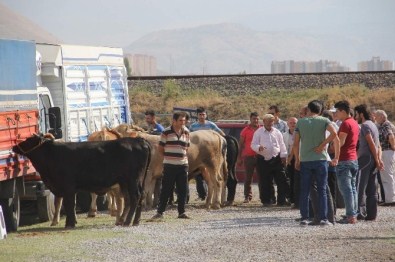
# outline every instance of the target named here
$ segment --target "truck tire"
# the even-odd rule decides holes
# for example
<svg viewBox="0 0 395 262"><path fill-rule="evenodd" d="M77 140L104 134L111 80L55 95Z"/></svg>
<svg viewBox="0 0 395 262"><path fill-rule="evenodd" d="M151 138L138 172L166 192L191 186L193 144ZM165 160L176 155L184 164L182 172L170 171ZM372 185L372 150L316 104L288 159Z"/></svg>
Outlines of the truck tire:
<svg viewBox="0 0 395 262"><path fill-rule="evenodd" d="M16 232L19 225L20 217L20 201L19 194L17 188L15 188L15 192L13 198L4 199L0 199L0 203L2 207L6 226L7 232Z"/></svg>
<svg viewBox="0 0 395 262"><path fill-rule="evenodd" d="M40 222L43 222L52 221L55 211L55 205L54 200L55 202L55 197L51 192L46 196L41 196L37 198L37 209L38 215Z"/></svg>

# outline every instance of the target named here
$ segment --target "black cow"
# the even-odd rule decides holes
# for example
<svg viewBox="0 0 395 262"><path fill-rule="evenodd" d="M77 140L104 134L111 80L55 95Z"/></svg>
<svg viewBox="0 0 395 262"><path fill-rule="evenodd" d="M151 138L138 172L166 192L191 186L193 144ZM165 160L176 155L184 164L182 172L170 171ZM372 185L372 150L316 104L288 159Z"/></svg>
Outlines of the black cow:
<svg viewBox="0 0 395 262"><path fill-rule="evenodd" d="M125 208L122 215L123 225L129 226L135 211L136 213L133 221L133 225L138 225L141 216L142 186L146 175L146 171L150 160L150 146L148 142L141 138L123 138L116 140L108 141L69 143L54 142L52 138L35 135L13 147L14 152L28 157L37 171L39 172L44 183L53 193L57 197L63 197L66 214L66 228L74 228L76 223L75 212L75 195L77 191L82 190L99 194L103 194L109 190L112 185L119 184L123 195L125 196Z"/></svg>
<svg viewBox="0 0 395 262"><path fill-rule="evenodd" d="M237 159L239 151L239 144L236 138L232 136L226 134L225 138L227 142L227 155L226 155L228 174L227 181L227 185L226 185L228 190L227 199L227 205L231 205L233 202L235 197L237 182L236 171L236 167Z"/></svg>

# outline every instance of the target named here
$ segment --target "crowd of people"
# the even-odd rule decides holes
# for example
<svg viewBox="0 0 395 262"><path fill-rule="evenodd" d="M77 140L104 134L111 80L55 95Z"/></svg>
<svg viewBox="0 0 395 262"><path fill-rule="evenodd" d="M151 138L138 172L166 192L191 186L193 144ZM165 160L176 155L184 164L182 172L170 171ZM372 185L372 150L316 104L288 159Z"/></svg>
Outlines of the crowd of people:
<svg viewBox="0 0 395 262"><path fill-rule="evenodd" d="M395 127L387 118L386 112L382 110L369 111L368 107L363 104L352 107L348 101L344 100L336 102L333 108L325 111L323 101L313 100L300 109L299 117L290 117L287 122L280 118L280 109L275 105L270 106L267 113L262 116L263 125L260 125L260 118L257 112L250 113L250 123L241 131L239 143L240 147L238 158L238 165L244 165L246 173L244 184L244 204L249 203L253 197L251 187L254 169L258 175L259 198L263 206L291 206L300 210L300 216L298 220L301 225L313 225L330 226L336 223L355 224L358 220L373 221L377 219L377 205L395 206ZM162 219L172 188L176 184L178 192L178 204L179 218L190 218L185 213L188 162L186 153L189 145L189 133L199 130L214 130L220 134L225 135L213 122L206 120L206 111L201 107L197 109L198 121L186 128L187 114L180 112L174 114L172 125L161 131L160 151L164 156L164 175L157 214L151 219ZM198 175L196 181L199 198L204 200L207 192L202 177ZM336 211L339 190L345 205L345 214L339 217ZM148 110L146 120L150 126L157 126L154 113ZM378 191L377 181L381 185ZM276 191L273 181L277 187Z"/></svg>
<svg viewBox="0 0 395 262"><path fill-rule="evenodd" d="M238 159L239 163L244 163L246 174L244 189L245 198L244 203L248 203L252 197L250 189L253 172L255 167L258 174L259 198L264 206L270 206L276 204L280 206L292 204L294 208L299 208L301 216L299 220L301 225L319 225L326 226L338 223L354 224L359 220L374 221L377 217L377 204L395 206L395 126L387 120L387 114L382 110L370 111L366 105L358 105L353 108L347 100L337 102L331 110L323 110L324 106L321 101L314 100L300 110L299 119L290 116L287 123L279 118L280 112L277 106L268 107L268 113L263 116L263 126L259 127L259 115L255 112L250 114L250 124L242 130L240 138L241 152ZM342 196L345 207L345 213L340 219L336 219L337 193L337 186ZM273 179L277 186L277 202L274 194ZM377 190L377 181L379 181L381 190Z"/></svg>

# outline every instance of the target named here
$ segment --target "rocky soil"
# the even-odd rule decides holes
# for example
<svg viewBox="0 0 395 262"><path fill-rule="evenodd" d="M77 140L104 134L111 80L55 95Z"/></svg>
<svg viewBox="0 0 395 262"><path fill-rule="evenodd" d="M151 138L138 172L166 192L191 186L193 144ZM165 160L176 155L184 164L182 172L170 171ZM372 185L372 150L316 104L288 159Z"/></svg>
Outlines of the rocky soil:
<svg viewBox="0 0 395 262"><path fill-rule="evenodd" d="M309 226L302 227L294 220L299 217L299 211L288 207L262 207L257 198L257 185L254 186L254 198L251 203L243 204L243 187L240 183L237 188L237 196L235 205L218 210L207 210L203 208L203 202L195 200L197 196L191 184L192 202L187 209L187 213L193 218L189 220L177 219L177 209L171 206L165 214L164 222L148 222L149 218L155 214L155 209L142 214L143 221L140 226L126 228L116 227L112 230L128 231L138 238L114 238L110 240L90 240L86 246L104 261L370 261L395 261L395 207L379 207L379 214L376 222L359 222L354 225L345 225L337 224L331 227ZM344 209L338 209L338 217L345 213ZM99 230L108 231L107 227Z"/></svg>

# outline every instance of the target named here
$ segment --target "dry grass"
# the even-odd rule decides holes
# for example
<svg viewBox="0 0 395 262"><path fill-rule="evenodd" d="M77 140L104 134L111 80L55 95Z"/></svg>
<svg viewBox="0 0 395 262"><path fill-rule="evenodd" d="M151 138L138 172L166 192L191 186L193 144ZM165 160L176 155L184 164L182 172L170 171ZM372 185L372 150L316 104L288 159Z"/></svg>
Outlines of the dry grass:
<svg viewBox="0 0 395 262"><path fill-rule="evenodd" d="M298 116L299 109L313 99L319 99L324 101L327 108L329 108L337 101L345 99L349 101L353 106L364 103L376 109L382 109L386 111L391 121L395 120L395 93L393 88L369 89L363 86L355 85L351 86L341 87L337 86L320 89L286 90L273 89L265 92L257 96L248 95L242 96L221 96L214 90L196 90L192 92L187 92L179 87L175 87L176 90L170 90L174 87L169 87L159 96L144 91L144 87L130 91L132 112L137 113L142 113L149 108L155 109L158 113L171 113L173 106L178 106L194 108L201 106L208 108L210 119L248 119L249 113L256 110L261 115L267 112L269 106L274 104L280 107L283 120L291 116ZM163 118L161 122L169 123L168 118ZM142 120L137 118L137 122Z"/></svg>

